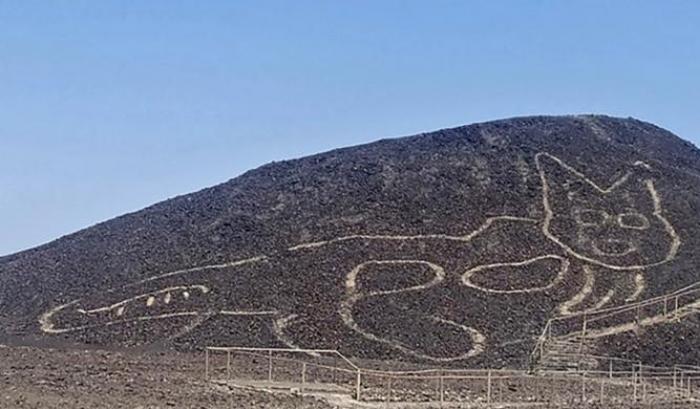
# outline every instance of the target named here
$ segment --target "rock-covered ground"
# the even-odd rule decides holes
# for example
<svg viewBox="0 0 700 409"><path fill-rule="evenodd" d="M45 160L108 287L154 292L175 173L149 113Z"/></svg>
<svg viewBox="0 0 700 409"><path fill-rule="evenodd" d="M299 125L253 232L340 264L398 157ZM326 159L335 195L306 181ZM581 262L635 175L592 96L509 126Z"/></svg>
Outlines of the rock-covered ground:
<svg viewBox="0 0 700 409"><path fill-rule="evenodd" d="M600 116L518 118L478 124L353 147L263 166L217 186L168 200L75 233L34 249L0 258L0 337L35 336L48 345L61 341L104 346L174 345L185 351L213 344L337 349L347 355L366 359L392 359L462 367L523 367L547 319L563 313L614 306L675 291L700 281L700 152L693 145L647 122ZM616 348L632 359L654 356L663 347L665 360L693 365L695 347L686 339L699 339L697 327L683 326L683 340L675 338L673 326L639 331L640 343L633 349Z"/></svg>
<svg viewBox="0 0 700 409"><path fill-rule="evenodd" d="M237 389L222 390L204 382L203 356L168 352L153 353L120 352L100 350L51 349L28 347L10 347L0 346L0 409L160 409L171 408L204 409L298 409L332 409L330 405L311 397L275 394Z"/></svg>
<svg viewBox="0 0 700 409"><path fill-rule="evenodd" d="M303 395L287 392L269 392L204 382L202 354L146 351L111 351L96 349L43 348L12 346L0 346L0 409L164 409L171 408L194 409L328 409L386 408L386 402L379 402L356 404L347 396L343 398ZM489 406L482 397L459 398L448 396L450 402L443 407L468 408L504 408L543 407L555 409L581 408L600 409L700 409L700 403L679 402L664 404L656 402L644 404L632 402L602 405L596 402L597 387L590 388L591 400L586 406L579 402L580 386L573 380L568 388L553 388L537 379L532 382L513 382L504 385L494 384L494 395L532 396L532 403L537 390L556 391L556 399L567 403L526 404L527 398L516 404L494 403ZM426 403L427 397L435 392L432 383L421 388L403 390L400 384L396 385L390 407L395 409L434 408L442 407L438 402ZM414 403L400 403L398 394ZM372 397L370 387L368 398L381 398L381 394ZM537 395L546 400L552 397Z"/></svg>

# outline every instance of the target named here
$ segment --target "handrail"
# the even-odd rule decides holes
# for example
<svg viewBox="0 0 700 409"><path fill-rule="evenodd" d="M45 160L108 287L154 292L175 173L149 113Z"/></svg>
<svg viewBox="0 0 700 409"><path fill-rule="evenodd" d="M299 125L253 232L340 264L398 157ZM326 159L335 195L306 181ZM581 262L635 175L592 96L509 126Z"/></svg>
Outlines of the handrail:
<svg viewBox="0 0 700 409"><path fill-rule="evenodd" d="M689 295L700 294L700 281L670 293L651 298L634 303L621 306L602 309L595 311L584 311L561 317L555 317L548 320L543 329L541 334L538 338L534 348L530 355L530 365L533 366L537 359L541 359L544 346L549 339L554 339L562 336L551 336L551 330L554 323L563 322L571 322L582 318L589 323L618 315L626 312L638 310L639 308L656 305L665 304L670 300ZM612 357L606 357L606 359L615 359ZM679 308L676 304L673 308Z"/></svg>
<svg viewBox="0 0 700 409"><path fill-rule="evenodd" d="M524 371L508 369L461 369L439 368L432 368L416 370L404 370L400 371L390 370L382 370L359 367L337 350L325 349L270 348L254 347L230 347L208 346L205 348L210 351L228 352L231 351L254 352L307 353L324 353L336 355L340 357L352 367L354 372L359 371L363 374L381 376L402 376L432 374L448 374L485 375L489 372L494 373L506 373L519 374ZM308 362L304 360L276 357L273 359L282 361L295 362ZM310 364L314 366L323 367L325 365L314 364ZM263 355L256 355L262 357L266 357ZM344 371L350 372L348 369ZM337 369L342 370L342 368Z"/></svg>
<svg viewBox="0 0 700 409"><path fill-rule="evenodd" d="M417 379L421 380L436 379L485 379L489 377L493 379L506 379L510 377L531 376L528 371L522 370L492 369L468 369L464 370L446 369L434 369L411 371L384 371L362 368L352 364L361 375L388 376L397 379ZM689 374L697 375L684 378L694 380L700 379L700 367L688 365L677 365L673 367L659 367L641 364L636 361L624 360L634 364L632 370L617 371L593 370L576 371L556 370L549 370L542 372L550 376L561 377L603 375L615 378L621 378L640 372L634 368L641 367L647 374L647 378L672 380L676 370ZM330 353L342 356L337 350L310 349L237 347L205 347L211 351L243 351L262 352L266 351L281 352L313 352ZM310 363L303 360L280 358L274 358L292 362L304 362L308 365L337 370L350 373L355 372L346 369L329 367L325 365ZM621 360L621 358L608 357L582 354L582 356ZM692 368L692 370L685 370L681 367ZM561 354L565 355L581 355L579 354ZM419 377L410 377L410 375L418 375Z"/></svg>
<svg viewBox="0 0 700 409"><path fill-rule="evenodd" d="M312 349L290 348L272 348L250 347L223 347L207 346L206 349L212 351L221 351L225 352L230 351L247 351L270 352L289 352L312 353L324 353L336 355L356 370L361 370L353 362L337 350L325 349Z"/></svg>
<svg viewBox="0 0 700 409"><path fill-rule="evenodd" d="M663 301L667 301L670 299L677 298L685 295L696 294L700 293L700 288L693 288L700 285L700 282L676 291L660 296L650 298L638 302L615 307L611 307L593 311L586 311L576 312L566 316L550 318L549 322L565 321L577 317L586 316L600 318L597 316L609 313L618 313L630 311L633 311L640 307L659 304Z"/></svg>

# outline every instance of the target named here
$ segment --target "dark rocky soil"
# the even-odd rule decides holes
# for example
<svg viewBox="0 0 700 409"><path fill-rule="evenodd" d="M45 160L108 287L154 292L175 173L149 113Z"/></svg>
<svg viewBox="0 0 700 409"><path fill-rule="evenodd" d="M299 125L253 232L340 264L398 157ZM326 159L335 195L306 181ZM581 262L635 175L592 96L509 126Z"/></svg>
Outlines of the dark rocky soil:
<svg viewBox="0 0 700 409"><path fill-rule="evenodd" d="M166 353L127 353L98 350L75 350L22 347L0 347L0 408L15 409L39 408L44 409L140 408L147 409L181 408L202 409L234 408L249 409L329 409L333 407L312 397L282 395L236 389L223 390L203 381L203 360L201 355Z"/></svg>
<svg viewBox="0 0 700 409"><path fill-rule="evenodd" d="M18 347L0 346L0 409L154 409L180 408L187 409L349 409L361 407L378 408L387 407L378 388L379 400L369 403L355 404L349 399L331 399L287 392L271 392L222 386L219 382L205 383L202 354L166 352L111 351L95 349L82 349ZM465 387L463 381L448 386L460 390L464 396L447 395L449 402L443 407L486 408L523 408L528 407L562 409L574 408L607 409L700 409L700 404L687 402L665 403L610 403L603 405L596 402L597 388L594 384L589 390L591 402L582 405L579 400L580 388L575 380L566 388L534 379L526 382L514 380L502 383L494 382L494 396L497 400L505 397L519 398L520 403L509 405L501 402L488 405L483 401L484 385ZM390 407L395 409L436 408L442 407L438 402L427 403L428 398L435 399L434 382L406 389L397 381ZM527 396L540 396L543 391L552 393L553 398L562 403L528 403ZM372 388L365 388L366 398L374 399ZM399 398L410 400L414 403L400 403ZM234 371L234 379L238 373L239 368Z"/></svg>
<svg viewBox="0 0 700 409"><path fill-rule="evenodd" d="M611 289L616 291L609 304L622 306L633 291L633 275L639 271L647 280L641 299L661 295L700 281L700 150L661 128L641 121L597 116L519 118L472 125L333 151L300 159L269 164L222 184L151 206L75 233L34 249L0 258L0 338L31 336L48 345L63 342L107 346L174 346L188 351L212 344L333 348L351 356L372 359L392 359L472 367L525 367L529 353L546 320L556 315L558 307L584 287L586 267L596 276L596 285L579 307L595 305ZM640 334L636 347L619 351L631 357L652 357L662 350L666 361L696 363L696 347L687 339L700 339L698 326L685 325L681 339L673 328L654 328ZM556 217L550 228L560 244L543 235L543 180L540 173L545 171ZM442 236L398 241L397 237L437 234L465 238L492 217L505 215L530 219L497 222L470 241L448 240ZM300 250L290 246L355 234L391 236L395 239L377 240L361 237ZM245 259L265 254L263 261L204 269L143 281L173 271ZM52 329L78 329L60 334L43 334L39 322L47 310L70 303L51 318ZM369 260L402 260L404 264L369 264L359 269L354 290L348 290L349 273ZM665 260L674 245L659 216L668 221L681 241L677 253ZM630 174L610 195L594 190L584 177L605 189ZM645 183L651 179L664 208L655 213L654 200ZM421 289L435 273L430 264L445 271L442 281ZM227 315L222 312L274 312L255 316ZM478 267L468 286L463 284L464 273ZM645 265L635 271L605 267ZM565 244L589 259L574 256L561 245ZM540 257L529 264L497 266ZM483 352L447 361L481 347ZM482 343L466 326L484 335ZM624 253L628 242L634 245L632 254ZM355 329L341 313L351 314Z"/></svg>

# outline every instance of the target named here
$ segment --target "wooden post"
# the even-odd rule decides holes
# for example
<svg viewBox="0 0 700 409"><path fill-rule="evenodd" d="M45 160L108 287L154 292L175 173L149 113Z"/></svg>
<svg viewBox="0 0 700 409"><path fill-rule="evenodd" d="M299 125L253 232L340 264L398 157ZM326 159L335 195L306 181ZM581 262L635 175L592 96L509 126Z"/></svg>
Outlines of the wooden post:
<svg viewBox="0 0 700 409"><path fill-rule="evenodd" d="M635 368L637 367L633 366L633 395L634 401L637 401L637 376Z"/></svg>
<svg viewBox="0 0 700 409"><path fill-rule="evenodd" d="M637 326L639 327L641 323L641 318L640 305L637 305L636 311L636 315L635 319L636 325Z"/></svg>
<svg viewBox="0 0 700 409"><path fill-rule="evenodd" d="M307 366L306 362L303 362L302 365L301 384L301 392L303 395L304 391L306 382L306 372Z"/></svg>
<svg viewBox="0 0 700 409"><path fill-rule="evenodd" d="M550 386L550 394L548 399L547 400L550 406L555 399L556 395L556 375L552 375L551 377Z"/></svg>
<svg viewBox="0 0 700 409"><path fill-rule="evenodd" d="M388 375L388 385L387 402L389 403L391 402L392 392L392 379L391 375Z"/></svg>
<svg viewBox="0 0 700 409"><path fill-rule="evenodd" d="M646 393L645 385L643 379L643 371L642 364L643 363L639 362L639 368L638 377L640 384L642 388L642 400L646 399L645 398L645 391Z"/></svg>
<svg viewBox="0 0 700 409"><path fill-rule="evenodd" d="M227 349L227 379L230 380L231 378L231 351Z"/></svg>
<svg viewBox="0 0 700 409"><path fill-rule="evenodd" d="M361 397L361 372L358 368L356 376L356 400L359 401L360 401Z"/></svg>
<svg viewBox="0 0 700 409"><path fill-rule="evenodd" d="M209 380L209 349L205 347L205 380Z"/></svg>
<svg viewBox="0 0 700 409"><path fill-rule="evenodd" d="M668 298L666 297L664 297L664 316L665 318L668 314Z"/></svg>
<svg viewBox="0 0 700 409"><path fill-rule="evenodd" d="M680 319L679 312L679 298L677 295L675 298L675 316L676 320L678 320Z"/></svg>
<svg viewBox="0 0 700 409"><path fill-rule="evenodd" d="M498 379L498 400L496 400L500 402L504 401L503 396L503 385L504 381L503 376L500 376L496 379Z"/></svg>
<svg viewBox="0 0 700 409"><path fill-rule="evenodd" d="M489 369L487 373L487 404L490 405L492 400L492 373L490 369Z"/></svg>
<svg viewBox="0 0 700 409"><path fill-rule="evenodd" d="M584 312L583 319L585 321L583 321L581 338L579 348L579 354L578 358L577 367L580 370L582 366L582 357L584 350L584 344L587 328L587 316Z"/></svg>
<svg viewBox="0 0 700 409"><path fill-rule="evenodd" d="M272 351L273 350L269 350L268 353L268 382L272 382L273 374L272 352Z"/></svg>
<svg viewBox="0 0 700 409"><path fill-rule="evenodd" d="M582 404L585 403L586 399L586 372L585 369L582 375L582 385L581 402Z"/></svg>
<svg viewBox="0 0 700 409"><path fill-rule="evenodd" d="M438 396L438 397L434 400L439 402L440 398L441 379L440 372L438 372L436 377L434 377L436 383L435 385L436 389L435 392L436 392ZM431 400L433 400L432 397Z"/></svg>
<svg viewBox="0 0 700 409"><path fill-rule="evenodd" d="M673 388L676 389L677 387L677 368L674 364L673 373Z"/></svg>
<svg viewBox="0 0 700 409"><path fill-rule="evenodd" d="M444 402L444 375L441 371L440 373L439 380L439 392L440 396L439 397L440 403L440 407L442 407Z"/></svg>
<svg viewBox="0 0 700 409"><path fill-rule="evenodd" d="M602 404L604 401L604 377L602 377L599 379L600 383L600 403Z"/></svg>
<svg viewBox="0 0 700 409"><path fill-rule="evenodd" d="M337 383L337 365L338 357L334 355L334 359L332 375L332 383Z"/></svg>

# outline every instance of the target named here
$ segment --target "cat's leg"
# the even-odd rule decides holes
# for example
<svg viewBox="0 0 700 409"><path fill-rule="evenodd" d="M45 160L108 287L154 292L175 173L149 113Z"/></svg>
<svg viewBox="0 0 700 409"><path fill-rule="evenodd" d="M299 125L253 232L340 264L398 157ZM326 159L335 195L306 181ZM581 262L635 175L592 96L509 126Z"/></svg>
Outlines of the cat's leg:
<svg viewBox="0 0 700 409"><path fill-rule="evenodd" d="M639 300L646 288L646 281L642 271L629 271L622 272L610 270L603 267L586 264L581 267L584 283L580 290L572 297L560 305L559 312L560 316L587 314L591 314L598 311L618 307Z"/></svg>

